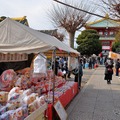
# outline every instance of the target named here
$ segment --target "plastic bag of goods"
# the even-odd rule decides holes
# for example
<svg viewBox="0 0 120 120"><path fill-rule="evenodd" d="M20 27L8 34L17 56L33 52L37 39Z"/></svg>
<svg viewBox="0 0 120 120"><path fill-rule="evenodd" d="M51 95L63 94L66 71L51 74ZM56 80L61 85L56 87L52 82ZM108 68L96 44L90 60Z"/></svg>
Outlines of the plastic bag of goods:
<svg viewBox="0 0 120 120"><path fill-rule="evenodd" d="M46 56L45 55L41 53L42 54L38 54L38 55L34 60L34 72L32 73L45 73L46 75L47 67L46 62L47 64L46 60Z"/></svg>

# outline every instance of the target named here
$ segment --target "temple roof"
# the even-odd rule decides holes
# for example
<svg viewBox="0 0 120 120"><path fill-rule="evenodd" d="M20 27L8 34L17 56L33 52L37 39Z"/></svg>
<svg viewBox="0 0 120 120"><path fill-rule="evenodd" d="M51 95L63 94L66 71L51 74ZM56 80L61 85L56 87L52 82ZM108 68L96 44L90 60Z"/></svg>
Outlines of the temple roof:
<svg viewBox="0 0 120 120"><path fill-rule="evenodd" d="M99 20L89 23L86 24L85 27L89 27L100 28L109 27L113 28L116 27L120 27L120 22L119 22L109 19L109 16L107 15L106 14L105 18Z"/></svg>
<svg viewBox="0 0 120 120"><path fill-rule="evenodd" d="M53 29L55 30L37 30L39 31L50 35L54 36L54 34L57 34L57 29Z"/></svg>
<svg viewBox="0 0 120 120"><path fill-rule="evenodd" d="M11 19L21 23L27 26L29 26L28 22L26 18L26 16L22 16L24 17L11 18ZM0 22L4 20L5 19L7 18L5 16L1 16L0 18Z"/></svg>

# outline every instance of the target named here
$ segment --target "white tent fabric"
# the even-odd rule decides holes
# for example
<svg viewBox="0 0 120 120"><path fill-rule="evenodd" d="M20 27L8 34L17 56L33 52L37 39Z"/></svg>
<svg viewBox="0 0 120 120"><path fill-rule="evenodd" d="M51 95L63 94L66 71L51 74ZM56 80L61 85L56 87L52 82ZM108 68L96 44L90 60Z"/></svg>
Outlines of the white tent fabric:
<svg viewBox="0 0 120 120"><path fill-rule="evenodd" d="M39 32L27 26L20 23L9 18L6 18L5 20L0 23L0 53L28 53L26 54L32 53L47 52L45 51L51 50L57 48L61 50L66 51L72 53L78 54L79 56L79 52L78 52L65 44L60 41L56 38L52 36L48 35L44 33Z"/></svg>

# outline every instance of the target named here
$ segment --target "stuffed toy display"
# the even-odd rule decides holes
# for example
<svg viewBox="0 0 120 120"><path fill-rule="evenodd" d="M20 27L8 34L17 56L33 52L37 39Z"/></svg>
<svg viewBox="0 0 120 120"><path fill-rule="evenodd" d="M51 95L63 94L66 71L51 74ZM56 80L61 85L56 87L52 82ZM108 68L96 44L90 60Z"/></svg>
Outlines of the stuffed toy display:
<svg viewBox="0 0 120 120"><path fill-rule="evenodd" d="M12 69L8 69L10 70L5 70L0 77L0 84L1 82L0 86L0 90L6 91L10 91L10 90L13 86L16 79L16 72Z"/></svg>

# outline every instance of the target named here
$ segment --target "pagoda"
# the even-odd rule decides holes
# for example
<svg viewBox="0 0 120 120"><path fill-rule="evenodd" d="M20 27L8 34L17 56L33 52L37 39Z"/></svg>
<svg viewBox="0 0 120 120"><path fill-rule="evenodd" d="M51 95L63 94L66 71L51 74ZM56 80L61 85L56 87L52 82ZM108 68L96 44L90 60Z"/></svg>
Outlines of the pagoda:
<svg viewBox="0 0 120 120"><path fill-rule="evenodd" d="M118 31L119 31L120 27L120 22L116 21L110 19L108 15L105 16L105 17L99 20L93 21L95 22L87 23L85 26L85 28L88 29L93 29L97 31L100 36L100 37L99 39L102 45L102 51L103 55L105 53L107 53L113 49L111 49L112 43L115 39L115 36Z"/></svg>

